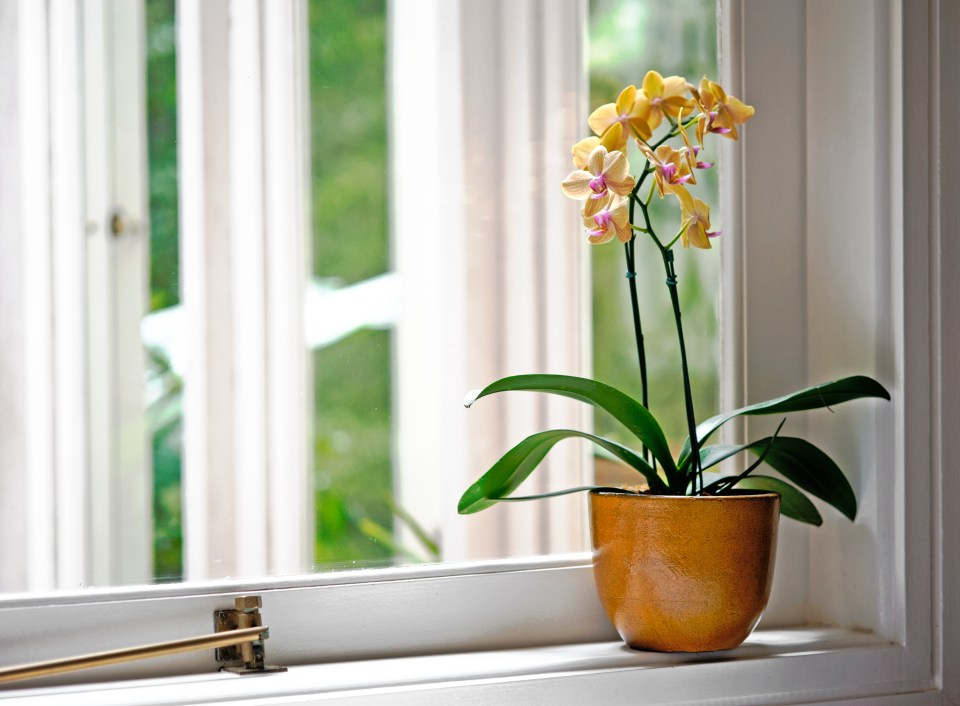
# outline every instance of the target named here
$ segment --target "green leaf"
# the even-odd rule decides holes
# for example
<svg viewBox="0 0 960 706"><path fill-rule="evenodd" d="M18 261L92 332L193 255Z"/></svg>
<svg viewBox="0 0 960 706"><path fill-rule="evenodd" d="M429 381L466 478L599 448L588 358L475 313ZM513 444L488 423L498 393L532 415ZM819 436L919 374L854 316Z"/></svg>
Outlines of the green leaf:
<svg viewBox="0 0 960 706"><path fill-rule="evenodd" d="M717 445L701 446L700 453L702 470L706 470L714 466L727 459L745 451L751 447L751 444L737 445Z"/></svg>
<svg viewBox="0 0 960 706"><path fill-rule="evenodd" d="M524 496L512 496L497 498L501 502L521 502L556 497L581 492L599 490L613 492L623 492L623 488L619 488L604 486L592 486L581 486L555 491Z"/></svg>
<svg viewBox="0 0 960 706"><path fill-rule="evenodd" d="M822 518L813 503L801 492L786 482L772 477L751 475L742 479L736 484L736 488L770 491L778 493L781 497L780 514L796 520L818 526L822 525Z"/></svg>
<svg viewBox="0 0 960 706"><path fill-rule="evenodd" d="M763 449L755 462L737 476L735 476L733 481L729 483L729 487L733 487L738 482L753 472L758 467L762 464L771 450L777 437L787 418L783 418L775 431L773 436L766 439ZM702 493L717 487L722 487L723 482L722 480L712 484L700 492Z"/></svg>
<svg viewBox="0 0 960 706"><path fill-rule="evenodd" d="M842 470L825 452L804 439L778 436L763 461L805 491L827 502L851 520L855 519L857 508L856 495ZM701 458L705 469L744 451L749 451L755 455L761 455L770 442L770 437L742 445L711 445L701 449Z"/></svg>
<svg viewBox="0 0 960 706"><path fill-rule="evenodd" d="M698 425L696 433L701 445L718 428L730 420L740 416L779 414L829 407L856 399L872 397L890 400L889 392L878 382L866 376L851 376L804 389L782 397L751 405L712 417ZM680 455L679 468L684 469L690 462L690 442L689 437L685 442Z"/></svg>
<svg viewBox="0 0 960 706"><path fill-rule="evenodd" d="M463 494L458 505L458 513L469 514L488 508L510 494L528 477L555 444L564 439L577 437L590 440L613 454L643 474L653 492L665 493L667 489L663 481L645 461L630 449L612 441L583 432L572 430L550 430L531 435L520 442L506 453L476 482Z"/></svg>
<svg viewBox="0 0 960 706"><path fill-rule="evenodd" d="M478 391L469 392L463 403L469 408L476 400L494 393L506 391L536 391L560 395L588 403L609 413L635 435L651 452L664 469L669 483L673 487L680 480L676 465L661 427L655 418L642 404L611 386L589 379L564 375L533 374L507 377L499 380Z"/></svg>
<svg viewBox="0 0 960 706"><path fill-rule="evenodd" d="M849 482L840 468L825 452L806 440L792 437L778 437L765 459L766 463L803 490L823 500L833 506L851 520L855 520L857 509L857 499ZM769 441L765 439L751 445L750 451L755 454Z"/></svg>

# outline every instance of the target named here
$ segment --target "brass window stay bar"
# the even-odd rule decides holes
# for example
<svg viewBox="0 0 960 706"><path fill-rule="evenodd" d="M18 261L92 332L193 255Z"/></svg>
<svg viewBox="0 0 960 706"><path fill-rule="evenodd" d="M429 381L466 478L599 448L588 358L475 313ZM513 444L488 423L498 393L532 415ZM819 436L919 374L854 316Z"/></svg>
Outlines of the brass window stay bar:
<svg viewBox="0 0 960 706"><path fill-rule="evenodd" d="M259 596L240 596L235 599L236 609L218 610L214 613L216 632L211 634L66 658L0 668L0 684L57 674L204 649L216 648L216 658L221 664L221 670L242 674L286 671L285 667L266 665L263 641L269 637L269 628L261 624L261 600Z"/></svg>

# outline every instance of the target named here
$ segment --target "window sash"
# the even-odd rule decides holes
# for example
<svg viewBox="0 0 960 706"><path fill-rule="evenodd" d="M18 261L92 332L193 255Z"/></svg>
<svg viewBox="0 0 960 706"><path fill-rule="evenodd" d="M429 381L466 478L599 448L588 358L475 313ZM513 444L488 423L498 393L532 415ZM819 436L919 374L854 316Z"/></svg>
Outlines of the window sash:
<svg viewBox="0 0 960 706"><path fill-rule="evenodd" d="M549 689L579 683L599 693L623 693L664 678L684 701L755 697L775 701L904 694L903 701L918 702L960 699L960 684L950 665L957 663L959 566L942 558L960 532L958 517L941 511L942 498L958 496L958 480L940 469L957 441L943 432L943 421L958 418L957 401L941 392L957 373L943 362L942 352L960 349L960 333L950 317L954 293L942 271L960 260L958 240L945 237L955 207L937 194L958 192L956 149L940 139L939 127L958 107L940 67L958 65L958 50L946 33L960 19L955 1L926 4L891 2L868 12L868 30L878 59L872 85L890 84L890 93L874 96L884 125L876 136L873 157L881 162L877 177L862 184L880 204L889 194L889 209L877 225L888 251L873 252L874 261L888 261L871 286L891 293L891 331L881 332L893 341L893 419L880 419L893 444L893 466L884 488L870 488L877 517L867 519L881 556L874 645L836 651L819 649L791 658L756 659L741 663L687 663L692 679L680 679L678 670L612 669L538 682ZM150 640L187 635L238 592L263 592L264 614L273 631L268 654L277 661L302 662L342 659L614 639L594 597L587 557L572 558L342 574L295 579L2 599L0 612L8 626L40 625L39 638L24 638L23 660L51 656L51 649L65 650L73 638L60 639L57 624L95 629L104 641L125 635L134 612L156 631ZM763 87L749 68L776 61L783 44L765 28L782 24L787 15L805 27L805 46L816 48L822 4L795 5L733 0L723 4L724 85L758 105L776 104L776 86ZM742 194L726 211L728 222L755 232L766 223L756 210L758 177L767 174L764 160L741 152L723 162L740 166L732 175ZM742 328L746 282L747 242L730 239L734 268L724 272ZM849 65L826 66L832 76L812 75L816 62L805 64L807 90L816 90L819 81L852 81ZM476 685L475 693L500 694L523 686L504 679ZM176 665L188 672L210 671L210 656ZM753 376L752 358L740 354L742 377ZM815 547L810 556L815 568L824 555ZM171 667L154 667L142 674L157 674ZM58 634L57 644L51 646L48 634ZM871 10L867 2L852 9ZM753 294L766 291L754 283Z"/></svg>

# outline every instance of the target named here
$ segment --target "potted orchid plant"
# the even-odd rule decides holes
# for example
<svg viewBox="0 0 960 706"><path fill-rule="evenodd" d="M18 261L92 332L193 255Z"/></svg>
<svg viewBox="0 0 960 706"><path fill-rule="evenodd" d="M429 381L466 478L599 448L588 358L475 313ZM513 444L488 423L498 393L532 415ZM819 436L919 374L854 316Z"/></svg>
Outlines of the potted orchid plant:
<svg viewBox="0 0 960 706"><path fill-rule="evenodd" d="M599 246L617 241L624 249L641 388L639 401L602 382L573 376L534 374L506 377L467 395L466 407L491 394L509 391L534 391L574 398L609 413L637 438L638 449L580 430L560 429L533 433L509 450L461 496L458 508L461 515L476 512L502 501L528 500L589 490L595 574L601 601L624 640L632 647L672 651L701 651L735 647L752 631L769 597L778 514L818 526L823 518L806 494L820 498L853 521L857 508L856 497L843 472L827 453L803 438L781 435L785 417L772 435L741 444L709 443L715 431L740 416L792 414L868 397L890 399L882 384L868 377L853 375L717 415L697 423L683 332L674 247L709 249L720 231L712 230L709 205L694 194L698 171L714 166L703 158L709 139L739 139L738 128L754 116L755 110L706 77L696 87L683 78L648 71L640 85L623 88L615 102L600 106L587 120L594 134L572 146L574 169L560 185L566 195L583 203L581 213L589 243ZM635 271L638 243L662 262L679 345L680 373L688 437L675 458L661 426L649 408L647 369ZM638 472L638 485L627 489L586 486L524 496L512 495L557 442L569 438L586 438ZM662 238L651 216L652 199L672 199L680 214L680 230ZM718 465L741 454L752 454L756 459L740 472L716 473ZM636 176L632 175L625 148L633 139L645 161ZM781 478L756 472L763 463L780 473Z"/></svg>

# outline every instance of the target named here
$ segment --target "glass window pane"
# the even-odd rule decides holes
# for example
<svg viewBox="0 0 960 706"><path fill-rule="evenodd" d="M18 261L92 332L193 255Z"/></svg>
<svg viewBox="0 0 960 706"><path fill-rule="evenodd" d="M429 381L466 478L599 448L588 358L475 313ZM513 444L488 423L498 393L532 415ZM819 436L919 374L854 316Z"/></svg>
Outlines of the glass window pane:
<svg viewBox="0 0 960 706"><path fill-rule="evenodd" d="M337 297L368 291L373 279L389 272L389 247L387 195L387 110L386 106L387 22L385 0L344 3L338 0L309 0L309 26L313 220L313 276L311 287L324 296L316 298L322 304L307 316L324 319L337 304ZM397 550L393 542L391 433L392 323L381 320L374 303L365 297L349 311L337 336L313 342L314 388L313 460L316 503L315 560L318 568L391 564Z"/></svg>
<svg viewBox="0 0 960 706"><path fill-rule="evenodd" d="M229 26L229 4L205 4L206 11L191 16L197 28L217 35L191 66L222 80L215 100L195 106L210 112L185 123L177 100L188 101L177 93L196 75L178 76L179 65L189 53L178 44L178 5L176 0L145 0L140 4L83 7L89 14L89 47L97 43L99 53L92 65L88 89L96 84L100 92L88 98L90 104L103 105L105 135L88 148L88 163L102 166L102 184L98 184L108 211L115 197L110 187L127 179L121 168L146 178L149 215L149 256L129 255L121 267L114 258L114 249L143 241L110 237L98 241L98 260L88 262L88 277L104 301L91 316L91 339L100 336L99 349L121 351L125 361L147 361L144 388L129 384L131 378L139 381L141 371L122 379L110 374L117 361L104 355L99 366L104 388L91 394L92 406L106 400L89 435L97 454L91 453L91 496L100 493L89 505L111 516L87 518L94 539L90 543L93 564L105 567L89 583L142 581L145 571L152 582L179 581L192 571L187 569L192 529L185 526L185 514L193 510L183 489L201 475L218 476L210 485L197 484L216 496L213 483L236 477L228 462L193 476L204 455L190 456L190 422L183 414L184 391L197 376L184 381L187 320L181 299L182 280L195 271L214 292L200 295L217 299L212 311L229 323L222 328L235 338L238 318L232 306L243 299L230 294L269 291L276 275L265 261L262 274L256 261L241 272L264 276L245 290L231 265L203 263L180 271L181 250L196 246L205 232L181 241L183 214L190 214L188 192L180 192L192 153L177 153L183 138L200 135L214 143L204 158L216 161L218 169L230 164L231 150L241 149L222 136L234 129L238 135L262 134L266 145L270 131L267 108L259 104L267 93L268 47L264 9L249 15L242 30ZM306 240L307 262L289 277L306 284L304 340L299 339L299 319L286 328L288 349L308 350L311 371L303 392L309 410L292 412L298 423L307 422L310 448L306 464L295 464L297 473L306 471L309 479L299 496L312 506L312 522L284 525L310 548L303 569L324 570L438 561L443 540L439 527L462 533L458 558L500 556L521 551L536 552L553 545L546 534L565 532L528 510L493 511L482 519L452 517L460 488L444 488L443 508L428 518L416 516L441 505L430 498L414 512L398 501L401 479L407 502L420 497L420 474L411 481L406 476L422 469L398 469L398 389L405 373L398 361L398 325L396 300L402 292L395 266L395 251L402 252L398 232L391 232L390 159L398 145L389 143L392 101L404 101L405 95L390 95L387 77L395 67L390 61L390 12L409 12L412 5L384 0L309 0L305 6L305 25L290 30L297 39L307 41L300 66L307 70L310 158L309 207L312 219ZM645 0L591 0L589 18L590 108L614 99L622 86L639 83L646 68L655 68L664 74L680 73L695 81L702 74L717 75L715 6L708 0L687 0L668 4ZM592 249L594 376L640 397L622 248L610 245ZM654 250L638 245L639 278L651 380L651 406L664 423L675 446L685 436L676 341L660 264ZM679 252L677 266L699 417L710 415L717 406L717 332L716 305L718 252ZM232 386L239 345L234 341L216 347L215 361L197 364L204 384L212 389L218 386L223 398L210 402L224 431L237 422L236 393ZM268 198L249 211L233 208L236 185L214 169L196 177L208 192L203 197L225 211L219 224L205 212L199 221L213 228L249 212L263 219L262 234L271 239ZM231 534L236 517L208 518L210 526L202 553L209 554L210 579L232 574L229 568L218 574L218 562L237 567L235 538ZM464 422L474 444L485 436L480 424L488 424L487 432L497 434L497 448L491 443L480 451L502 454L498 441L519 430L507 427L517 418L521 426L536 416L521 408L522 414L497 417L498 403L492 401ZM518 266L490 273L492 289L511 273L523 272L523 263L531 254L512 242L476 245L481 228L465 230L473 248L486 248L483 274L508 262ZM532 535L515 544L505 540L511 525L505 522L484 549L464 539L471 531L480 534L504 517L520 518ZM234 41L259 41L261 76L238 78ZM143 94L129 89L115 94L115 82L131 76L111 65L117 45L124 47L127 67L133 66L130 56L143 58L143 70L134 77ZM275 175L267 173L266 163L295 171L297 157L285 157L289 163L279 165L253 150L242 154L242 163L264 166L264 172L246 184L256 195ZM545 146L533 143L549 131L534 125L530 133L538 137L517 139L525 159L517 161L539 171ZM456 340L450 350L490 351L495 365L521 365L510 361L508 344L487 346L476 340ZM255 459L244 466L264 488L259 497L244 496L245 507L258 504L280 472ZM149 491L134 490L138 499L150 500L146 509L131 510L114 495L132 473ZM505 157L484 148L482 158L490 163L468 162L466 169L489 168L491 176L505 173ZM130 143L146 147L146 152L128 160L116 158L112 151L122 132ZM148 525L152 531L130 543L115 528L127 521ZM261 111L249 117L229 112L231 89ZM143 301L147 306L129 320L141 324L139 333L129 326L120 331L114 319L119 308L129 312ZM271 344L252 337L242 339L264 347L242 360L254 362L247 372L271 357ZM542 68L515 46L525 70L524 80L534 84ZM716 174L708 173L700 180L704 199L716 205ZM264 305L255 314L257 331L269 331L275 311ZM504 318L510 302L494 301L505 292L498 289L485 316ZM653 217L666 221L665 233L675 226L676 215L656 203ZM601 415L596 415L596 432L616 438L619 430ZM442 459L430 459L431 467L425 474L436 487L444 471ZM504 67L484 68L486 80L508 84ZM449 413L469 414L458 406L464 390L444 390L453 402ZM219 230L214 241L228 251L239 246ZM135 576L122 566L131 556L145 565ZM510 176L540 189L543 175ZM539 316L532 305L514 324L514 329ZM449 265L435 252L422 260L437 269ZM520 296L526 275L513 276L511 296ZM445 350L447 331L440 331L431 341L436 350ZM267 370L249 389L256 393L270 384ZM526 102L516 97L516 86L503 86L504 101ZM208 386L218 355L224 356L219 376ZM272 438L266 431L253 447L262 452ZM119 277L117 271L128 267L139 268L137 277ZM224 505L234 512L241 502L233 494ZM121 420L112 407L121 397L125 416ZM629 155L635 171L642 161L634 149ZM527 118L546 122L551 118L533 111ZM278 253L265 242L264 261ZM549 370L503 370L502 375L524 372L553 372ZM247 447L230 438L228 451ZM256 240L259 224L243 231ZM127 30L112 25L116 19L133 25ZM114 15L110 13L120 7L136 11ZM510 345L533 348L529 339ZM485 468L470 468L474 480ZM520 355L524 365L537 357ZM123 117L122 129L116 128L117 114ZM478 449L458 449L465 457ZM217 135L208 135L219 122L221 130ZM504 119L503 130L509 130L511 116ZM500 198L494 186L487 198ZM497 325L488 331L506 331L508 327ZM478 334L464 329L462 339ZM458 201L452 208L465 209L466 205ZM566 150L568 146L552 146L548 149ZM569 243L583 234L571 233ZM185 455L193 461L192 469L184 459ZM215 458L232 458L228 452ZM471 385L490 381L471 380ZM433 397L423 404L435 405ZM584 122L582 136L589 130ZM420 331L415 326L403 331Z"/></svg>
<svg viewBox="0 0 960 706"><path fill-rule="evenodd" d="M180 303L177 155L176 0L146 0L145 15L147 59L146 65L148 174L150 219L150 291L148 320L169 319ZM155 581L181 581L183 574L181 494L182 434L181 396L183 380L171 364L169 353L160 346L148 346L147 422L152 451L153 484L153 568Z"/></svg>

